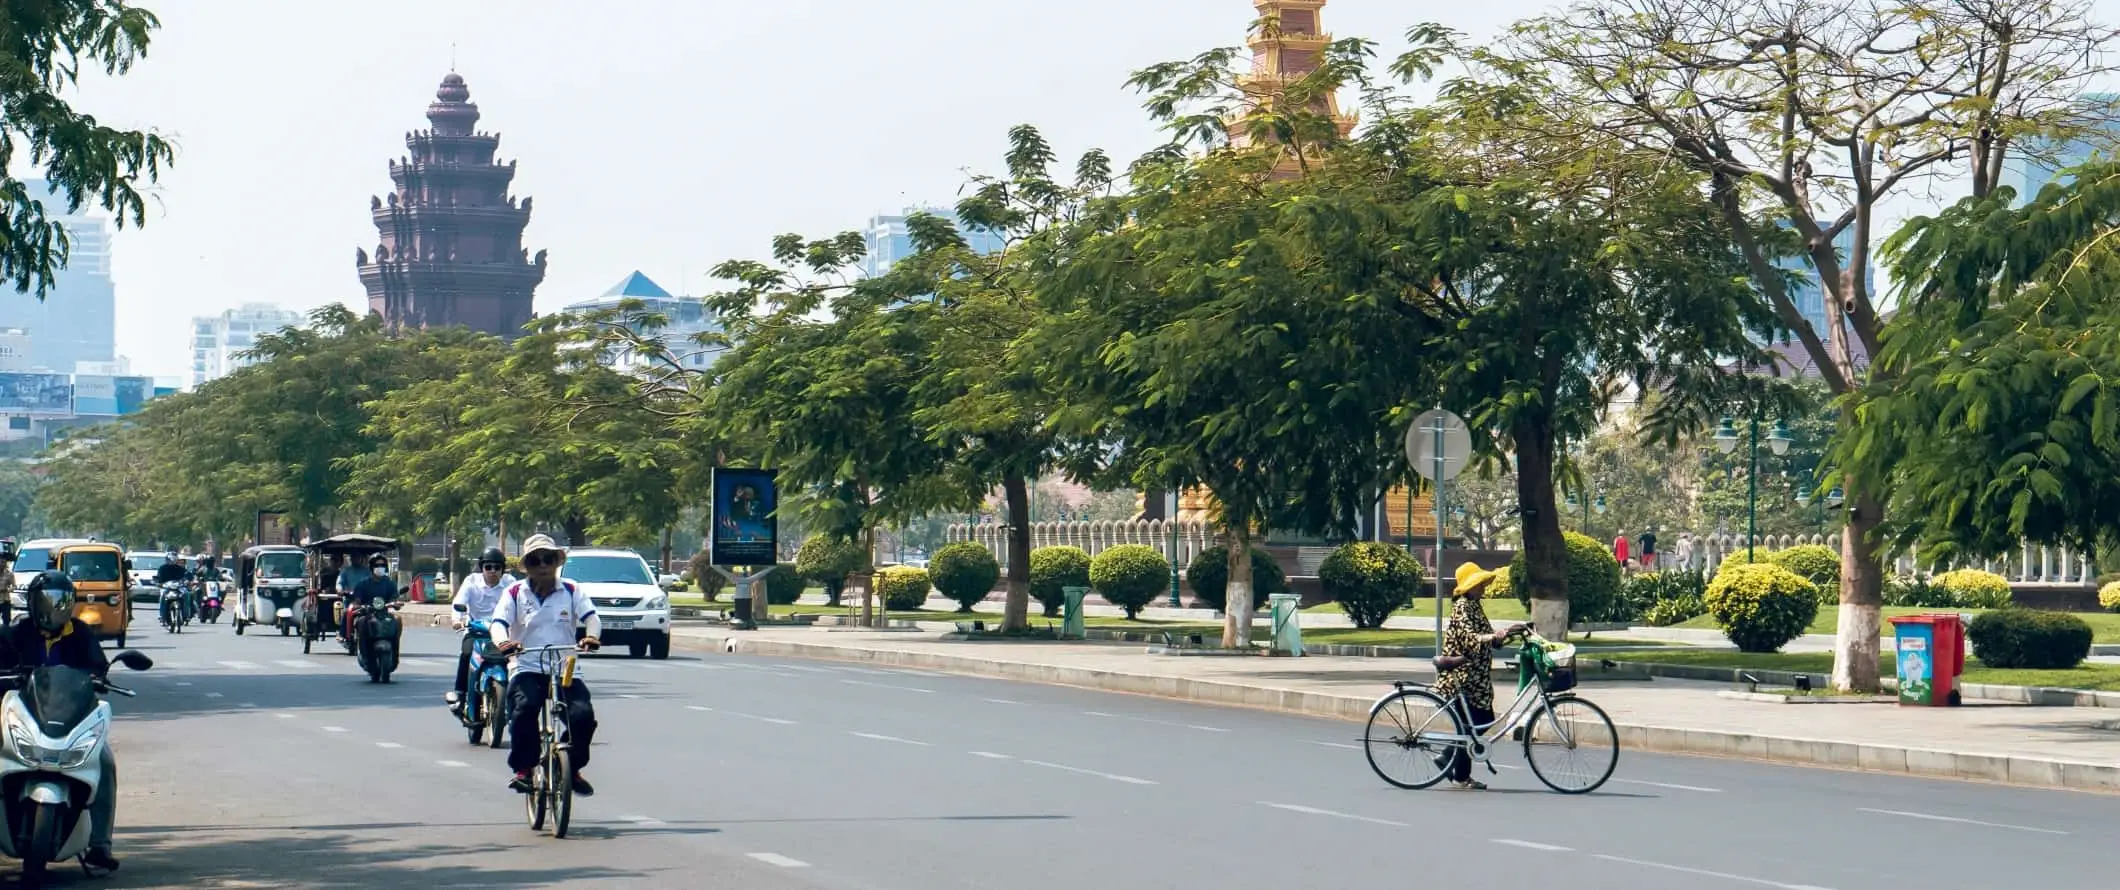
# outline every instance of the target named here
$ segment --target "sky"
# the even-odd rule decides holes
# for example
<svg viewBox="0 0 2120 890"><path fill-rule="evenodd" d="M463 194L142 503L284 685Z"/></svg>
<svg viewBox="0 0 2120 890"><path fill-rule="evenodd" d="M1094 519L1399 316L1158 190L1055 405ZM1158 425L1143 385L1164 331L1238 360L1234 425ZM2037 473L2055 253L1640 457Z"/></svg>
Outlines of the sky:
<svg viewBox="0 0 2120 890"><path fill-rule="evenodd" d="M755 0L605 0L591 5L563 0L137 0L163 18L147 59L126 76L85 81L76 107L118 126L156 128L177 142L177 161L154 190L146 227L115 236L119 352L141 373L178 376L189 366L188 319L257 301L304 311L335 300L364 308L354 251L377 243L368 200L390 189L385 162L403 155L442 76L454 67L483 111L479 129L501 134L501 157L520 161L513 193L536 199L524 246L551 252L536 306L541 313L599 294L637 268L677 294L713 291L709 267L728 258L763 258L775 234L823 235L862 227L870 216L916 204L953 204L969 170L995 171L1011 125L1033 123L1068 157L1101 146L1122 164L1163 139L1123 81L1136 68L1240 42L1257 14L1248 0ZM1386 0L1330 0L1322 24L1336 35L1373 37L1390 58L1408 26L1431 17L1476 37L1555 7L1540 0L1499 0L1462 6Z"/></svg>

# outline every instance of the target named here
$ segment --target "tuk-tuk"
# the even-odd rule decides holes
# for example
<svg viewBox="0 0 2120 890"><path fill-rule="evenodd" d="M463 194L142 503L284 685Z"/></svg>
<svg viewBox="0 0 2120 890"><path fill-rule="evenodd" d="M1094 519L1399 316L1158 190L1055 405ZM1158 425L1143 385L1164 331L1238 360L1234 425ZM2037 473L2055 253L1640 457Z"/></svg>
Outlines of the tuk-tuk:
<svg viewBox="0 0 2120 890"><path fill-rule="evenodd" d="M346 627L345 591L338 591L335 577L325 584L332 556L343 555L347 565L364 565L369 558L378 553L395 554L399 545L395 539L359 534L344 534L320 540L307 542L302 547L308 553L307 576L310 592L298 614L304 639L304 652L308 654L314 642L331 634L348 654L354 654L355 644Z"/></svg>
<svg viewBox="0 0 2120 890"><path fill-rule="evenodd" d="M116 544L105 542L80 542L58 545L51 550L53 567L72 581L76 591L75 617L95 629L98 639L114 639L119 649L125 646L132 609L129 593L130 577L123 549Z"/></svg>
<svg viewBox="0 0 2120 890"><path fill-rule="evenodd" d="M289 545L252 546L239 556L237 570L237 594L232 610L234 630L239 636L251 624L278 629L282 636L288 636L300 627L297 615L306 597L308 585L306 561L307 555L302 548Z"/></svg>

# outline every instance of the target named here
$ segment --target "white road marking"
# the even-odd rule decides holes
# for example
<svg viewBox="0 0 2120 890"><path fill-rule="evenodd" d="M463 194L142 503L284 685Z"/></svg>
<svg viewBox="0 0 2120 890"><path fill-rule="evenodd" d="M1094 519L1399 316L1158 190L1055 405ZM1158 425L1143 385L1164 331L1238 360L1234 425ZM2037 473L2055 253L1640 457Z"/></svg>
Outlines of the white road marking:
<svg viewBox="0 0 2120 890"><path fill-rule="evenodd" d="M1216 727L1129 716L1096 711L1083 712L1090 716L1127 720L1165 726L1219 733L1229 732L1227 729Z"/></svg>
<svg viewBox="0 0 2120 890"><path fill-rule="evenodd" d="M874 740L918 746L930 746L930 743L886 735L855 731L850 731L851 735Z"/></svg>
<svg viewBox="0 0 2120 890"><path fill-rule="evenodd" d="M379 748L388 749L401 749L404 747L401 743L387 742L377 742L376 744Z"/></svg>
<svg viewBox="0 0 2120 890"><path fill-rule="evenodd" d="M280 713L276 713L275 716L282 719L294 719L297 715L290 713L282 712Z"/></svg>
<svg viewBox="0 0 2120 890"><path fill-rule="evenodd" d="M1003 760L1014 759L1009 755L992 752L978 751L968 752L974 756L991 759Z"/></svg>
<svg viewBox="0 0 2120 890"><path fill-rule="evenodd" d="M789 664L785 664L778 666L784 669L808 673L832 673L828 668Z"/></svg>
<svg viewBox="0 0 2120 890"><path fill-rule="evenodd" d="M889 675L888 672L872 669L848 666L834 666L834 670L874 676L880 676Z"/></svg>
<svg viewBox="0 0 2120 890"><path fill-rule="evenodd" d="M345 728L336 726L325 726L321 728L325 731L335 733L343 733L349 731Z"/></svg>
<svg viewBox="0 0 2120 890"><path fill-rule="evenodd" d="M618 697L622 699L638 699L642 697L637 694L620 694Z"/></svg>
<svg viewBox="0 0 2120 890"><path fill-rule="evenodd" d="M1600 854L1593 854L1595 858L1607 861L1706 877L1713 877L1735 882L1778 888L1782 890L1827 890L1809 885L1792 884L1746 876L1638 859Z"/></svg>
<svg viewBox="0 0 2120 890"><path fill-rule="evenodd" d="M923 688L906 686L884 683L847 679L843 679L839 681L846 684L869 687L891 689L927 694L932 694L934 690Z"/></svg>
<svg viewBox="0 0 2120 890"><path fill-rule="evenodd" d="M619 820L643 826L659 826L667 824L659 820L648 817L636 815L619 816Z"/></svg>
<svg viewBox="0 0 2120 890"><path fill-rule="evenodd" d="M175 685L182 687L190 687L196 684L190 681L178 681Z"/></svg>
<svg viewBox="0 0 2120 890"><path fill-rule="evenodd" d="M1352 744L1334 742L1312 741L1311 743L1316 745L1340 749L1351 750L1363 750L1361 746Z"/></svg>
<svg viewBox="0 0 2120 890"><path fill-rule="evenodd" d="M1612 781L1621 783L1703 793L1722 793L1722 789L1682 784L1626 779L1613 779Z"/></svg>
<svg viewBox="0 0 2120 890"><path fill-rule="evenodd" d="M712 664L701 661L688 661L679 663L685 666L697 669L716 670L726 670L727 666Z"/></svg>
<svg viewBox="0 0 2120 890"><path fill-rule="evenodd" d="M259 707L256 703L245 702L238 705L239 708L252 709Z"/></svg>
<svg viewBox="0 0 2120 890"><path fill-rule="evenodd" d="M256 669L259 665L246 661L219 661L218 664L232 669L241 670L249 670Z"/></svg>
<svg viewBox="0 0 2120 890"><path fill-rule="evenodd" d="M697 711L720 713L742 718L762 721L779 725L795 725L796 721L734 711L716 709L703 706L691 705L687 708Z"/></svg>
<svg viewBox="0 0 2120 890"><path fill-rule="evenodd" d="M775 853L767 852L759 852L747 854L750 858L772 865L785 868L803 868L808 867L808 863Z"/></svg>
<svg viewBox="0 0 2120 890"><path fill-rule="evenodd" d="M1522 848L1547 852L1572 852L1572 848L1523 840L1504 838L1492 838L1492 842L1499 844Z"/></svg>
<svg viewBox="0 0 2120 890"><path fill-rule="evenodd" d="M468 767L468 763L452 760L440 760L435 763L441 767L452 768L463 768Z"/></svg>
<svg viewBox="0 0 2120 890"><path fill-rule="evenodd" d="M1008 699L988 698L983 700L989 703L1009 705L1019 705L1023 702Z"/></svg>
<svg viewBox="0 0 2120 890"><path fill-rule="evenodd" d="M1130 784L1145 785L1154 785L1159 784L1152 780L1103 772L1037 760L1026 759L1021 762L1031 765L1098 777Z"/></svg>
<svg viewBox="0 0 2120 890"><path fill-rule="evenodd" d="M293 668L304 669L317 668L321 666L313 662L308 661L288 659L289 660L278 660L273 663Z"/></svg>
<svg viewBox="0 0 2120 890"><path fill-rule="evenodd" d="M224 697L223 693L215 692L208 692L203 695L208 698L215 698L215 699Z"/></svg>
<svg viewBox="0 0 2120 890"><path fill-rule="evenodd" d="M2068 831L2009 824L1905 811L1864 808L1858 808L1862 812L1885 815L1891 815L1922 820L1953 823L2045 834L2060 835L2069 835Z"/></svg>
<svg viewBox="0 0 2120 890"><path fill-rule="evenodd" d="M1262 805L1283 810L1311 815L1325 816L1401 828L1411 826L1407 823L1369 817L1300 805L1259 801Z"/></svg>

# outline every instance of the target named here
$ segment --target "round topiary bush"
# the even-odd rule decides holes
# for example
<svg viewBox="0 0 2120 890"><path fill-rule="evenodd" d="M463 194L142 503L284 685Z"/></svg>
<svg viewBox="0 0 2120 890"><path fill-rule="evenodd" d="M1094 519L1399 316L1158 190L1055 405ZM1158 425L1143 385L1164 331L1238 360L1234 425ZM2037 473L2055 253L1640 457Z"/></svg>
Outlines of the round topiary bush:
<svg viewBox="0 0 2120 890"><path fill-rule="evenodd" d="M1163 554L1151 547L1143 545L1119 545L1097 554L1091 561L1090 576L1092 587L1108 602L1125 610L1127 619L1136 618L1141 609L1152 601L1157 593L1167 588L1170 566Z"/></svg>
<svg viewBox="0 0 2120 890"><path fill-rule="evenodd" d="M1840 554L1824 545L1807 544L1776 551L1764 560L1769 563L1783 567L1806 579L1818 588L1818 596L1821 605L1837 606L1840 601Z"/></svg>
<svg viewBox="0 0 2120 890"><path fill-rule="evenodd" d="M877 593L883 600L885 609L891 611L910 611L919 609L925 605L931 589L931 583L926 569L908 566L891 566L876 572L874 584Z"/></svg>
<svg viewBox="0 0 2120 890"><path fill-rule="evenodd" d="M1337 547L1319 567L1319 577L1324 590L1359 628L1371 629L1381 627L1394 611L1408 605L1421 584L1420 564L1402 548L1379 542L1351 542Z"/></svg>
<svg viewBox="0 0 2120 890"><path fill-rule="evenodd" d="M931 559L928 569L933 584L944 596L957 602L959 613L971 613L974 605L984 600L992 591L1001 574L1001 569L994 555L983 545L970 542L958 542L941 547Z"/></svg>
<svg viewBox="0 0 2120 890"><path fill-rule="evenodd" d="M1733 567L1757 563L1764 564L1772 562L1772 553L1766 546L1757 546L1750 549L1740 546L1723 555L1717 566L1717 570L1727 567Z"/></svg>
<svg viewBox="0 0 2120 890"><path fill-rule="evenodd" d="M762 594L769 605L793 605L807 588L807 581L791 563L779 563L776 568L754 583L754 595Z"/></svg>
<svg viewBox="0 0 2120 890"><path fill-rule="evenodd" d="M1201 551L1187 569L1186 579L1193 591L1196 606L1205 606L1220 612L1225 611L1227 603L1226 591L1228 579L1228 548L1221 544ZM1253 581L1252 603L1255 610L1260 608L1270 594L1288 592L1285 574L1271 556L1261 549L1253 548L1251 554Z"/></svg>
<svg viewBox="0 0 2120 890"><path fill-rule="evenodd" d="M2013 602L2011 587L2006 579L1996 573L1975 569L1960 569L1937 575L1931 583L1948 593L1954 607L1971 609L1998 609L2010 606Z"/></svg>
<svg viewBox="0 0 2120 890"><path fill-rule="evenodd" d="M1086 551L1074 546L1049 546L1032 550L1030 566L1030 592L1043 608L1044 618L1060 617L1064 601L1064 587L1090 588L1090 558Z"/></svg>
<svg viewBox="0 0 2120 890"><path fill-rule="evenodd" d="M1707 588L1703 602L1727 636L1741 651L1756 653L1774 652L1803 633L1816 615L1818 604L1815 585L1779 565L1738 565L1719 572Z"/></svg>
<svg viewBox="0 0 2120 890"><path fill-rule="evenodd" d="M1564 535L1568 553L1568 588L1570 623L1602 621L1609 615L1619 594L1621 574L1617 560L1604 545L1585 535L1571 532ZM1529 585L1520 582L1528 577L1524 553L1520 550L1508 567L1512 593L1528 608L1531 600Z"/></svg>
<svg viewBox="0 0 2120 890"><path fill-rule="evenodd" d="M2016 608L2006 608L1985 612L1975 617L1967 630L1976 658L1989 667L2007 669L2067 669L2076 667L2090 654L2094 632L2083 619L2068 613Z"/></svg>
<svg viewBox="0 0 2120 890"><path fill-rule="evenodd" d="M2120 613L2120 581L2114 581L2106 584L2101 587L2098 594L2098 600L2101 606L2110 612Z"/></svg>
<svg viewBox="0 0 2120 890"><path fill-rule="evenodd" d="M806 540L799 549L795 563L797 573L806 579L820 584L826 593L828 605L839 606L847 576L864 568L867 561L866 549L859 543L818 535Z"/></svg>
<svg viewBox="0 0 2120 890"><path fill-rule="evenodd" d="M1511 566L1505 565L1494 570L1495 575L1486 592L1486 599L1497 599L1515 596L1511 583Z"/></svg>

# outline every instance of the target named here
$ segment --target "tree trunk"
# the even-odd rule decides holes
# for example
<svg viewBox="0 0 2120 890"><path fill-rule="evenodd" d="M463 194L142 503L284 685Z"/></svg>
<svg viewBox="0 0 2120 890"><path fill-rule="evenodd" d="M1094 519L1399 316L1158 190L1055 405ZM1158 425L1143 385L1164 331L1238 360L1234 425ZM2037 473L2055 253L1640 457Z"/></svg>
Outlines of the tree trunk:
<svg viewBox="0 0 2120 890"><path fill-rule="evenodd" d="M1253 600L1253 575L1250 557L1251 543L1249 522L1237 521L1224 533L1228 553L1224 635L1221 647L1227 649L1249 649L1255 610Z"/></svg>
<svg viewBox="0 0 2120 890"><path fill-rule="evenodd" d="M845 583L845 579L837 580L827 579L823 585L828 600L827 605L831 607L838 607L841 603Z"/></svg>
<svg viewBox="0 0 2120 890"><path fill-rule="evenodd" d="M1854 479L1848 479L1850 513L1843 531L1841 584L1832 685L1837 689L1874 694L1880 687L1879 670L1883 568L1876 541L1871 537L1883 519L1883 502L1869 491L1856 489Z"/></svg>
<svg viewBox="0 0 2120 890"><path fill-rule="evenodd" d="M1023 475L1011 474L1003 478L1003 488L1009 516L1007 551L1006 592L1002 632L1018 632L1028 628L1029 578L1031 539L1031 520L1027 482Z"/></svg>
<svg viewBox="0 0 2120 890"><path fill-rule="evenodd" d="M568 539L567 547L586 547L590 544L586 530L588 522L587 518L579 515L567 517L563 522L563 531Z"/></svg>
<svg viewBox="0 0 2120 890"><path fill-rule="evenodd" d="M1568 559L1554 487L1554 440L1552 428L1542 421L1523 421L1512 430L1516 447L1518 500L1521 514L1526 578L1510 578L1512 587L1529 584L1532 625L1537 633L1549 640L1565 640L1569 622ZM1436 571L1442 570L1438 553Z"/></svg>

